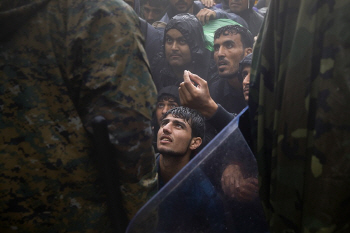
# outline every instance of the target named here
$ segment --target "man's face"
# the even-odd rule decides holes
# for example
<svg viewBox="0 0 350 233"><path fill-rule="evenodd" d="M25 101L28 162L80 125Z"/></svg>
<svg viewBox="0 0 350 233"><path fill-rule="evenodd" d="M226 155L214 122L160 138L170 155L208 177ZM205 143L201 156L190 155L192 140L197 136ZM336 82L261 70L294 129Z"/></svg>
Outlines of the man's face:
<svg viewBox="0 0 350 233"><path fill-rule="evenodd" d="M170 114L164 118L160 124L160 128L158 132L157 145L158 150L160 154L177 157L181 157L187 155L191 153L190 147L192 139L192 129L190 125L184 120L180 118L175 118Z"/></svg>
<svg viewBox="0 0 350 233"><path fill-rule="evenodd" d="M234 34L228 33L228 35L222 35L218 38L214 40L214 59L218 68L219 74L222 77L230 77L234 75L238 72L239 68L239 62L244 58L245 54L245 50L243 49L243 45L241 41L241 34Z"/></svg>
<svg viewBox="0 0 350 233"><path fill-rule="evenodd" d="M177 13L177 14L182 13L193 13L189 11L193 10L192 9L193 4L193 0L170 0L170 3L171 7L175 9Z"/></svg>
<svg viewBox="0 0 350 233"><path fill-rule="evenodd" d="M248 9L248 1L250 0L229 0L229 5L230 11L236 14L239 14L244 11Z"/></svg>
<svg viewBox="0 0 350 233"><path fill-rule="evenodd" d="M249 88L250 78L251 66L247 65L243 68L242 72L243 82L243 94L246 102L248 102L249 98Z"/></svg>
<svg viewBox="0 0 350 233"><path fill-rule="evenodd" d="M143 10L144 18L147 22L151 24L157 20L160 19L164 10L165 9L161 6L150 6L149 3L145 3L143 6Z"/></svg>
<svg viewBox="0 0 350 233"><path fill-rule="evenodd" d="M174 98L169 96L170 97L165 97L160 100L157 104L156 113L157 121L160 126L161 123L161 118L167 111L171 109L179 106L177 102L176 102Z"/></svg>
<svg viewBox="0 0 350 233"><path fill-rule="evenodd" d="M191 65L191 54L189 46L186 41L182 34L176 29L171 29L166 33L165 40L165 51L166 59L171 67L174 69L180 69L184 68L185 69L190 63Z"/></svg>

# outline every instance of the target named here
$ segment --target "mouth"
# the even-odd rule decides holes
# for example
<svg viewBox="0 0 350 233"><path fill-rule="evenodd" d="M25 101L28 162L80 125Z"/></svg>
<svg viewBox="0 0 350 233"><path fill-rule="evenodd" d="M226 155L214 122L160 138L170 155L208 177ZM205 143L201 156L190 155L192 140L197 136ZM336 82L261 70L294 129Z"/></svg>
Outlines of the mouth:
<svg viewBox="0 0 350 233"><path fill-rule="evenodd" d="M223 60L224 61L219 61L217 65L218 68L220 68L224 66L227 66L228 64L228 62L227 62Z"/></svg>
<svg viewBox="0 0 350 233"><path fill-rule="evenodd" d="M230 6L232 6L236 7L242 5L238 3L231 3Z"/></svg>
<svg viewBox="0 0 350 233"><path fill-rule="evenodd" d="M179 58L182 57L178 54L170 54L170 58Z"/></svg>
<svg viewBox="0 0 350 233"><path fill-rule="evenodd" d="M172 142L172 139L170 137L166 136L161 136L160 139L160 143L168 143Z"/></svg>

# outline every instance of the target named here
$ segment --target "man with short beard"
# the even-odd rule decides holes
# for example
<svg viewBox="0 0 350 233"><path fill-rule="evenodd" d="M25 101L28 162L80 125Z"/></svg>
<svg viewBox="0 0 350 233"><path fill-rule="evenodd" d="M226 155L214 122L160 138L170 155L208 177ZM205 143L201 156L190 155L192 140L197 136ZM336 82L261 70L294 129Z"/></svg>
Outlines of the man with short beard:
<svg viewBox="0 0 350 233"><path fill-rule="evenodd" d="M214 57L218 70L218 79L209 86L210 94L214 101L229 112L237 114L246 106L246 102L243 96L242 82L239 77L239 63L244 57L252 52L253 42L252 34L246 29L237 25L229 25L218 29L215 33L214 38Z"/></svg>
<svg viewBox="0 0 350 233"><path fill-rule="evenodd" d="M214 232L218 233L225 232L225 213L223 204L218 193L205 172L197 168L181 186L181 192L170 192L168 199L159 206L158 214L159 218L157 232ZM202 115L195 110L182 106L171 109L162 117L157 143L159 154L157 154L157 163L159 186L159 190L184 167L194 156L198 151L205 133L205 121Z"/></svg>
<svg viewBox="0 0 350 233"><path fill-rule="evenodd" d="M158 134L157 145L159 153L157 156L157 162L159 182L159 189L166 183L189 162L196 152L196 150L202 143L202 138L204 138L205 128L204 118L195 110L185 107L175 107L177 108L170 109L162 118Z"/></svg>

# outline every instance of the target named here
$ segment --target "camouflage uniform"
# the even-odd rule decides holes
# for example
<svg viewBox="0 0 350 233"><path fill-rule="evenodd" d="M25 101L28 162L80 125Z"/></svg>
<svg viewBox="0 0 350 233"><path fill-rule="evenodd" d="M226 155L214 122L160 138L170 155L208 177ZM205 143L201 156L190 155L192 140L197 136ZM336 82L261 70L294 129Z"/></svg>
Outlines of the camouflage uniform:
<svg viewBox="0 0 350 233"><path fill-rule="evenodd" d="M263 29L253 53L253 57L249 105L254 122L253 135L256 144L254 149L258 162L261 188L260 194L272 232L284 233L301 232L309 233L350 232L350 107L350 80L349 75L350 61L348 57L350 52L350 2L342 0L329 0L325 1L315 0L272 0Z"/></svg>
<svg viewBox="0 0 350 233"><path fill-rule="evenodd" d="M88 134L92 117L102 114L107 119L110 139L119 153L119 160L114 165L119 166L124 206L127 210L129 219L145 203L156 187L155 159L151 141L150 119L156 103L156 90L151 78L145 52L142 46L143 39L138 28L138 18L129 6L122 1L86 0L1 0L0 5L0 23L1 27L0 42L0 159L0 232L8 232L12 229L20 232L110 232L110 224L106 212L105 194L102 190L95 165L91 160L92 144Z"/></svg>

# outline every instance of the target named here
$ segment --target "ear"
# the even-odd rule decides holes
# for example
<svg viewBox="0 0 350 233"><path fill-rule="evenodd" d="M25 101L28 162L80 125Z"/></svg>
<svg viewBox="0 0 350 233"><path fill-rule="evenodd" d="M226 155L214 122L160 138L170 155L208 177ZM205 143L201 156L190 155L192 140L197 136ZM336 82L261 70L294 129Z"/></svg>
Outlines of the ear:
<svg viewBox="0 0 350 233"><path fill-rule="evenodd" d="M202 138L198 137L195 137L191 139L190 148L189 146L190 150L194 150L198 148L202 143Z"/></svg>
<svg viewBox="0 0 350 233"><path fill-rule="evenodd" d="M244 55L245 56L246 56L251 53L252 53L252 48L248 47L250 48L245 48Z"/></svg>

